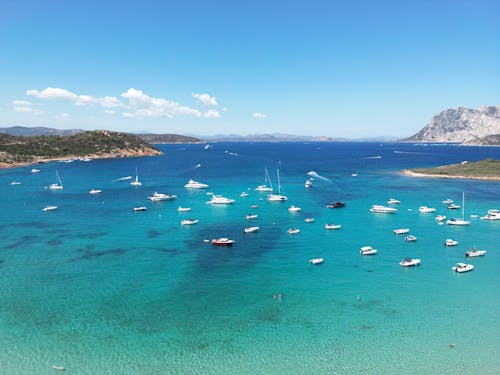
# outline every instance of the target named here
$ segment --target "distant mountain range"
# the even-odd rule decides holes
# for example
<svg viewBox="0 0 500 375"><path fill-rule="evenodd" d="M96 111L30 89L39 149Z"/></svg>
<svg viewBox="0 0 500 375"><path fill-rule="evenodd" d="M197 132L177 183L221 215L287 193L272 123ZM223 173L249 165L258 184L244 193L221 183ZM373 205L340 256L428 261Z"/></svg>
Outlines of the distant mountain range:
<svg viewBox="0 0 500 375"><path fill-rule="evenodd" d="M0 133L3 133L15 136L48 136L52 135L67 136L73 135L86 131L81 129L72 129L62 130L46 127L35 127L15 126L10 127L0 128Z"/></svg>
<svg viewBox="0 0 500 375"><path fill-rule="evenodd" d="M451 142L481 145L499 145L500 133L500 106L484 106L477 109L473 109L461 107L443 110L432 118L429 124L416 134L403 140L409 142Z"/></svg>
<svg viewBox="0 0 500 375"><path fill-rule="evenodd" d="M201 137L207 141L216 142L390 142L395 141L399 138L393 137L372 137L351 139L347 138L335 138L323 136L305 136L288 134L278 133L274 133L270 134L262 134L240 135L235 134L207 136Z"/></svg>

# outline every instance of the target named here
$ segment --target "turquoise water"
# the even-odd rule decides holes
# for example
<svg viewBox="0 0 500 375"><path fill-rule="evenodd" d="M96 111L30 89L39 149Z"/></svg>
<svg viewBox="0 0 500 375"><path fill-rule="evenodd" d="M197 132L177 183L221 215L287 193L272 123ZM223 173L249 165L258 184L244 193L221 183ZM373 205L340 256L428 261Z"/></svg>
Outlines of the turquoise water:
<svg viewBox="0 0 500 375"><path fill-rule="evenodd" d="M472 217L470 227L438 226L432 214L418 214L418 206L428 205L449 216L461 214L446 209L441 201L449 197L460 203L463 190L466 197L465 215L484 215L489 208L500 208L500 182L485 181L424 179L401 176L399 169L500 157L498 148L333 143L291 144L221 143L206 151L202 145L164 145L162 157L45 164L39 174L30 174L31 167L0 172L0 298L0 361L2 374L53 374L52 365L64 366L72 374L396 374L407 373L432 374L497 374L500 367L499 281L500 222L487 222ZM275 169L280 168L282 192L290 198L287 203L270 203L252 189L263 182L266 165L276 186ZM209 191L236 199L233 206L215 207L208 205L206 191L188 191L182 187L190 177L209 184ZM488 250L486 257L472 260L474 272L455 275L450 266L465 260L464 252L474 246ZM395 215L372 214L368 210L372 204L383 204L391 197L402 200ZM226 236L236 240L234 248L215 248L202 240ZM137 166L143 186L135 189L126 182L111 182L120 177L134 174ZM152 203L145 199L155 191L178 195L175 201ZM391 230L408 226L419 241L410 244ZM398 261L407 256L421 258L421 266L414 269L401 268ZM63 179L64 190L56 192L43 188L54 182L56 168ZM312 189L304 189L305 173L314 170L327 180L315 178ZM380 250L377 256L361 257L358 249L368 244ZM326 209L325 204L338 199L348 202L344 209ZM182 218L199 218L198 225L181 227ZM260 233L243 234L244 226L260 225ZM460 241L458 247L443 247L446 237ZM324 223L342 224L341 230L325 231ZM326 258L322 266L309 265L309 258ZM40 211L47 203L60 206L55 212ZM293 214L286 209L292 204L302 207L302 212ZM192 207L191 213L177 213L178 205ZM251 210L260 216L253 222L244 218ZM148 206L147 212L131 212L138 204ZM87 194L91 188L104 189L98 197ZM293 237L285 231L292 226L302 230ZM315 223L304 223L305 217L315 217ZM21 185L9 186L11 180L21 181ZM247 190L248 198L238 195Z"/></svg>

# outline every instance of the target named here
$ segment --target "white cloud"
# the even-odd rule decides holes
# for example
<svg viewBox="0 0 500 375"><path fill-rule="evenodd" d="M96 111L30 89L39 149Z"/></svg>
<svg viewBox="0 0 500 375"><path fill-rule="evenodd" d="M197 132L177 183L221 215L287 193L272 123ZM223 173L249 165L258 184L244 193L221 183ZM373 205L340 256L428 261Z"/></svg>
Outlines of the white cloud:
<svg viewBox="0 0 500 375"><path fill-rule="evenodd" d="M204 113L204 117L207 118L220 118L221 116L220 112L216 110L212 109L211 109Z"/></svg>
<svg viewBox="0 0 500 375"><path fill-rule="evenodd" d="M48 100L68 100L79 106L85 106L90 104L99 105L105 108L112 108L121 107L124 105L115 97L107 96L100 98L87 95L78 95L70 91L60 88L56 88L48 87L41 91L36 90L32 89L26 91L26 95L35 97L39 99Z"/></svg>
<svg viewBox="0 0 500 375"><path fill-rule="evenodd" d="M12 101L12 103L14 106L31 106L32 104L31 102L24 100L16 100Z"/></svg>
<svg viewBox="0 0 500 375"><path fill-rule="evenodd" d="M141 91L134 88L129 88L127 91L121 94L122 97L128 100L128 111L123 113L123 117L165 117L172 118L177 115L189 115L197 117L201 117L201 112L196 109L181 105L177 102L162 98L154 98L149 96Z"/></svg>
<svg viewBox="0 0 500 375"><path fill-rule="evenodd" d="M32 108L33 107L23 106L14 106L13 109L15 112L24 113L29 113L35 115L40 115L44 114L44 112L40 110Z"/></svg>
<svg viewBox="0 0 500 375"><path fill-rule="evenodd" d="M203 94L193 93L192 96L204 105L210 105L214 106L218 105L218 104L215 97L211 96L208 94Z"/></svg>
<svg viewBox="0 0 500 375"><path fill-rule="evenodd" d="M258 113L253 113L253 117L259 119L267 118L267 115L262 113L260 113L256 112Z"/></svg>
<svg viewBox="0 0 500 375"><path fill-rule="evenodd" d="M113 115L117 112L116 111L107 109L104 111L106 114Z"/></svg>
<svg viewBox="0 0 500 375"><path fill-rule="evenodd" d="M228 110L228 108L224 107L223 109L222 107L222 112L227 112Z"/></svg>

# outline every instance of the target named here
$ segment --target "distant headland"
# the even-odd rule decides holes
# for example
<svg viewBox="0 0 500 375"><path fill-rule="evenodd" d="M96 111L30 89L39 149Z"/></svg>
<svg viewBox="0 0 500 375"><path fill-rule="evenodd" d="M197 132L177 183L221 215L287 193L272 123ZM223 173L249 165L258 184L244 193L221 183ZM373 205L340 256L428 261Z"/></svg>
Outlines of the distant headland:
<svg viewBox="0 0 500 375"><path fill-rule="evenodd" d="M500 160L492 159L486 159L476 162L472 162L464 161L458 164L445 165L433 168L421 168L410 170L404 170L400 173L410 176L419 177L444 178L478 179L485 180L495 180L500 181Z"/></svg>

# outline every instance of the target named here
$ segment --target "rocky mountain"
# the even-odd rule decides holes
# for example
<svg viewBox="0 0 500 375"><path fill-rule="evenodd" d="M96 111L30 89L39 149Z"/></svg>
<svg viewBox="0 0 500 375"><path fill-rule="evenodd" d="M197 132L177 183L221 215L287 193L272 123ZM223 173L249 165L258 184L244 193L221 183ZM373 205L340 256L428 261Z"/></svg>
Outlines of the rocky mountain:
<svg viewBox="0 0 500 375"><path fill-rule="evenodd" d="M477 109L473 109L462 107L443 110L432 118L429 124L416 134L404 140L410 142L455 142L459 143L475 141L488 136L500 134L500 106L484 106Z"/></svg>
<svg viewBox="0 0 500 375"><path fill-rule="evenodd" d="M473 145L490 146L500 146L500 134L493 134L495 135L491 135L477 139L471 140L464 143L464 145L468 145L475 146Z"/></svg>
<svg viewBox="0 0 500 375"><path fill-rule="evenodd" d="M14 126L9 127L0 128L0 133L9 134L15 136L48 136L53 135L66 136L73 135L79 133L84 132L84 130L78 129L70 129L62 130L53 128L45 127L36 127Z"/></svg>

